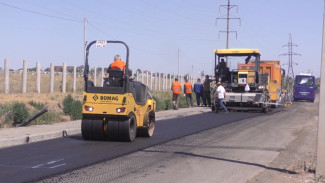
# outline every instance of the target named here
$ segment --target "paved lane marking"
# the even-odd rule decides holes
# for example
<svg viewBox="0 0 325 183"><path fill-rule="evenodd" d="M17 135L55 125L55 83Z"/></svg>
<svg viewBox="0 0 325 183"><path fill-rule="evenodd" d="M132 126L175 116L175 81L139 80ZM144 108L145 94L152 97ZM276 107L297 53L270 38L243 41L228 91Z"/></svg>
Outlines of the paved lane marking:
<svg viewBox="0 0 325 183"><path fill-rule="evenodd" d="M53 164L60 161L63 161L65 159L60 159L58 160L51 161L47 163L45 164Z"/></svg>
<svg viewBox="0 0 325 183"><path fill-rule="evenodd" d="M66 165L66 163L65 163L58 165L49 167L46 165L52 165L64 160L65 159L61 159L57 160L51 160L44 164L45 163L37 165L36 165L32 167L33 169L36 168L55 168L57 167Z"/></svg>
<svg viewBox="0 0 325 183"><path fill-rule="evenodd" d="M33 169L36 168L41 168L39 167L46 165L44 164L40 164L32 167Z"/></svg>
<svg viewBox="0 0 325 183"><path fill-rule="evenodd" d="M56 168L61 166L65 166L67 164L65 163L51 167L48 168Z"/></svg>

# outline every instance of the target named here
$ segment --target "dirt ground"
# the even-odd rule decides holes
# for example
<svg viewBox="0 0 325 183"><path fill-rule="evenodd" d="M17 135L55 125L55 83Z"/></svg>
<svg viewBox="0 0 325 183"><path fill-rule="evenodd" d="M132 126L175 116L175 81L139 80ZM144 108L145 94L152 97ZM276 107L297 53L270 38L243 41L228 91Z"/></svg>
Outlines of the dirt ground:
<svg viewBox="0 0 325 183"><path fill-rule="evenodd" d="M261 183L259 182L268 183L316 183L325 182L325 180L315 180L316 159L317 137L318 110L318 103L314 105L315 110L314 119L311 119L308 123L308 127L304 128L296 133L296 138L285 148L286 150L280 153L278 157L270 164L271 167L275 167L282 168L288 170L288 172L282 172L269 170L265 170L261 173L253 178L247 183Z"/></svg>

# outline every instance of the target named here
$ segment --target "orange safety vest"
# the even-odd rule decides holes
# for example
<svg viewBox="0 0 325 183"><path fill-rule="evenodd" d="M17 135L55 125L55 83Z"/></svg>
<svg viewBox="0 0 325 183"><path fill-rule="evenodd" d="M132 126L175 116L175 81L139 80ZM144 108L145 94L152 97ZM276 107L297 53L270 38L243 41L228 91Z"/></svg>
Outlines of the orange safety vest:
<svg viewBox="0 0 325 183"><path fill-rule="evenodd" d="M181 92L181 85L178 81L174 81L176 82L173 82L172 86L172 90L174 94L180 94Z"/></svg>
<svg viewBox="0 0 325 183"><path fill-rule="evenodd" d="M187 94L191 94L192 92L192 84L188 82L184 84L185 88L185 93Z"/></svg>
<svg viewBox="0 0 325 183"><path fill-rule="evenodd" d="M120 69L121 70L125 70L125 62L120 60L115 60L110 66L112 70L116 70Z"/></svg>

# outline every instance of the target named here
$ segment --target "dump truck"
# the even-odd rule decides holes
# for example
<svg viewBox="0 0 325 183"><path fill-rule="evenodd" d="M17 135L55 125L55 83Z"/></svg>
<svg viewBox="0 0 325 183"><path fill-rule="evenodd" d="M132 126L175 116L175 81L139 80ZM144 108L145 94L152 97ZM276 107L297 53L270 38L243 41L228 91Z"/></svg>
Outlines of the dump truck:
<svg viewBox="0 0 325 183"><path fill-rule="evenodd" d="M102 140L109 139L123 141L134 141L136 136L152 137L155 127L155 119L156 103L153 99L147 86L139 82L132 79L129 74L129 48L126 43L119 41L114 41L98 40L89 43L86 48L86 54L84 76L84 83L85 83L83 95L82 118L81 127L82 137L86 140ZM107 70L107 75L104 79L102 86L97 86L90 78L89 65L88 61L90 47L95 44L97 48L102 48L106 47L106 44L122 44L126 49L126 63L125 70Z"/></svg>
<svg viewBox="0 0 325 183"><path fill-rule="evenodd" d="M262 73L260 66L260 54L258 49L214 49L215 59L215 67L214 71L216 80L218 82L220 81L225 88L227 93L225 99L226 107L230 110L259 110L264 112L268 111L271 105L270 100L270 94L268 88L268 77L269 79L268 73ZM244 62L246 68L242 67L243 68L230 69L228 65L229 61L236 62ZM212 110L215 110L216 104L216 95L213 95L213 101ZM249 61L254 62L254 65L248 65Z"/></svg>
<svg viewBox="0 0 325 183"><path fill-rule="evenodd" d="M267 84L266 88L268 91L270 97L271 107L277 107L281 101L282 91L282 79L285 74L283 69L281 67L281 62L279 61L265 60L261 60L260 63L260 73L263 74L268 74L268 86ZM245 70L254 70L255 66L255 62L254 61L250 61L246 64L242 63L238 63L238 69L242 71Z"/></svg>

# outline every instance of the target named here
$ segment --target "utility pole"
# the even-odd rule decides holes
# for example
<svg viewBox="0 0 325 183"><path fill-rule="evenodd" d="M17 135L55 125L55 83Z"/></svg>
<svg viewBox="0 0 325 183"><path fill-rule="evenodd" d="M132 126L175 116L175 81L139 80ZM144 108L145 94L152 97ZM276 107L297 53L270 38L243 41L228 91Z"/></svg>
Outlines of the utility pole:
<svg viewBox="0 0 325 183"><path fill-rule="evenodd" d="M291 32L289 35L289 40L288 44L284 45L283 46L283 47L287 46L288 48L288 52L283 54L280 54L280 56L288 56L288 62L287 79L287 86L289 91L292 92L292 88L294 77L293 64L298 65L297 63L293 62L293 56L301 56L301 54L295 53L292 51L292 47L295 46L297 47L298 45L292 43L292 41Z"/></svg>
<svg viewBox="0 0 325 183"><path fill-rule="evenodd" d="M230 4L230 0L228 0L228 4L226 5L220 5L219 10L219 12L221 7L227 9L227 17L222 17L216 18L217 21L221 19L227 20L227 26L226 31L222 30L224 31L219 31L219 36L220 38L220 33L226 33L227 35L226 45L226 49L229 49L229 33L236 33L236 40L237 38L237 31L231 31L230 28L230 20L235 19L239 20L239 21L241 25L241 20L240 18L236 18L230 17L230 10L235 7L237 8L237 13L238 11L238 6L236 5L232 5ZM228 58L226 58L226 61L228 67Z"/></svg>
<svg viewBox="0 0 325 183"><path fill-rule="evenodd" d="M180 49L178 49L178 77L180 74Z"/></svg>
<svg viewBox="0 0 325 183"><path fill-rule="evenodd" d="M316 173L316 180L323 181L324 181L325 173L325 136L324 132L325 128L325 115L323 111L324 111L325 107L325 5L324 3L323 21L323 25L322 44L321 65L320 80L320 91L318 115L318 131L317 136L318 134L317 141L317 148Z"/></svg>
<svg viewBox="0 0 325 183"><path fill-rule="evenodd" d="M86 37L86 28L87 20L85 16L84 21L84 64L86 61L86 48L87 44Z"/></svg>

